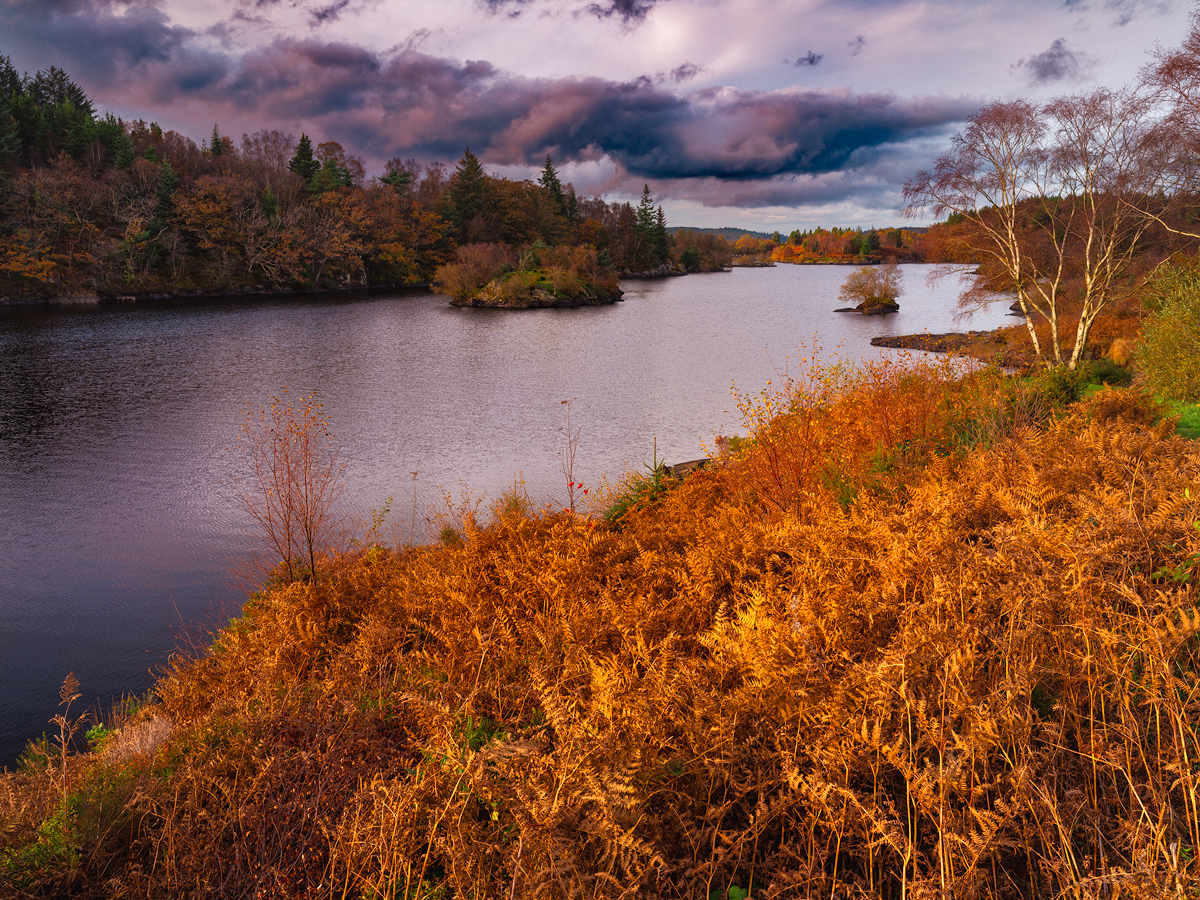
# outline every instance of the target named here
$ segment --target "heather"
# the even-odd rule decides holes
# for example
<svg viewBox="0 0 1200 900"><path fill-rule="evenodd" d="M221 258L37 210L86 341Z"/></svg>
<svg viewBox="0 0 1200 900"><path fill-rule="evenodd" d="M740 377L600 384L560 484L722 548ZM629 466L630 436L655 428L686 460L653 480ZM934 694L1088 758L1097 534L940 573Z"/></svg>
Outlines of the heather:
<svg viewBox="0 0 1200 900"><path fill-rule="evenodd" d="M631 478L598 502L620 508L607 517L536 508L516 490L484 512L462 507L431 546L366 545L319 561L319 578L277 575L205 649L176 657L152 694L94 736L95 752L62 760L48 744L3 784L4 874L11 891L34 895L124 896L405 897L1184 896L1194 887L1197 679L1200 452L1150 398L1134 390L1106 388L1081 401L1079 379L1061 372L1027 380L885 363L855 369L810 367L776 387L739 397L749 437L724 441L712 464L685 479Z"/></svg>

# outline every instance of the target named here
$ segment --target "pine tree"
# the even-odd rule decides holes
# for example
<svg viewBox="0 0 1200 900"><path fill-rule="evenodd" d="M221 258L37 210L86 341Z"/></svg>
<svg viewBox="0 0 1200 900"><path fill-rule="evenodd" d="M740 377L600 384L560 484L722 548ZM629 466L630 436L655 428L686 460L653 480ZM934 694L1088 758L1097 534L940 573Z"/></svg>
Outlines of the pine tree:
<svg viewBox="0 0 1200 900"><path fill-rule="evenodd" d="M656 221L655 209L648 184L645 184L640 202L636 210L636 228L643 240L648 242L652 240L655 228Z"/></svg>
<svg viewBox="0 0 1200 900"><path fill-rule="evenodd" d="M96 137L104 146L111 164L118 168L128 168L132 165L135 154L134 146L121 121L109 113L101 120L96 123Z"/></svg>
<svg viewBox="0 0 1200 900"><path fill-rule="evenodd" d="M566 217L567 213L566 204L563 188L552 162L551 156L547 154L544 168L538 183L546 190L550 197L555 210Z"/></svg>
<svg viewBox="0 0 1200 900"><path fill-rule="evenodd" d="M174 214L175 210L174 197L180 183L178 176L169 162L165 160L161 166L156 193L156 206L149 228L152 234L156 235L165 229L169 220Z"/></svg>
<svg viewBox="0 0 1200 900"><path fill-rule="evenodd" d="M311 142L307 135L302 133L296 153L288 163L288 169L303 178L306 184L310 184L314 176L320 170L321 165L314 157Z"/></svg>
<svg viewBox="0 0 1200 900"><path fill-rule="evenodd" d="M208 148L210 155L215 158L221 156L224 151L223 140L219 132L218 126L215 122L213 129Z"/></svg>
<svg viewBox="0 0 1200 900"><path fill-rule="evenodd" d="M465 238L465 231L469 223L483 210L486 192L486 176L478 159L468 147L450 179L446 191L446 201L449 218L454 222L461 238Z"/></svg>
<svg viewBox="0 0 1200 900"><path fill-rule="evenodd" d="M573 185L569 185L567 194L565 207L566 217L569 225L573 227L577 225L580 217L577 197Z"/></svg>
<svg viewBox="0 0 1200 900"><path fill-rule="evenodd" d="M24 93L25 80L13 66L8 56L0 54L0 102L10 102L14 97Z"/></svg>
<svg viewBox="0 0 1200 900"><path fill-rule="evenodd" d="M40 106L56 106L68 100L75 109L84 113L89 120L95 116L94 106L82 89L61 69L51 66L49 69L37 72L33 78L29 80L25 87L25 92Z"/></svg>
<svg viewBox="0 0 1200 900"><path fill-rule="evenodd" d="M667 228L664 210L660 204L656 211L652 245L657 259L661 262L666 261L670 254L670 237Z"/></svg>
<svg viewBox="0 0 1200 900"><path fill-rule="evenodd" d="M0 97L0 172L4 169L5 165L17 156L20 150L21 143L17 131L15 122L10 114L8 105L4 98Z"/></svg>
<svg viewBox="0 0 1200 900"><path fill-rule="evenodd" d="M9 113L8 105L3 97L0 97L0 195L8 185L9 177L8 172L9 168L17 159L21 145L15 122Z"/></svg>

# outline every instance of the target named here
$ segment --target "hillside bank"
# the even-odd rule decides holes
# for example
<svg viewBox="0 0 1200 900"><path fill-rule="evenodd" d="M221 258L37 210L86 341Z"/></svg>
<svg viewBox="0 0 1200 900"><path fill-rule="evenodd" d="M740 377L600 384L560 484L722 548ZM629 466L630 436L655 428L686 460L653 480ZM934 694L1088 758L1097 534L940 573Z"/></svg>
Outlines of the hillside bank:
<svg viewBox="0 0 1200 900"><path fill-rule="evenodd" d="M879 362L856 374L818 369L782 390L740 398L752 438L728 441L716 464L678 482L651 471L617 488L627 508L612 520L532 508L518 492L500 499L488 515L446 522L439 546L399 549L372 546L326 560L315 582L281 583L257 593L206 651L176 658L147 702L63 775L54 753L28 756L25 772L4 781L4 876L12 888L40 896L646 896L828 896L832 893L1039 896L1090 891L1101 879L1155 897L1192 883L1192 859L1169 848L1198 845L1194 759L1198 715L1200 454L1140 393L1108 390L1085 402L1062 372L1029 382L983 373L957 381L947 367L914 371Z"/></svg>

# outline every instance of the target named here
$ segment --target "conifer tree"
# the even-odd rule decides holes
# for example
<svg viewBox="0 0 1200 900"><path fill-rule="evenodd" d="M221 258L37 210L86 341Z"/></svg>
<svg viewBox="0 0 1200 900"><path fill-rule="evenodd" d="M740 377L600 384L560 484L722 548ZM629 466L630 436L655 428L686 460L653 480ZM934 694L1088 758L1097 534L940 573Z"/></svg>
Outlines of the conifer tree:
<svg viewBox="0 0 1200 900"><path fill-rule="evenodd" d="M23 80L11 62L10 58L6 55L0 53L0 99L9 100L13 95L21 92L23 88Z"/></svg>
<svg viewBox="0 0 1200 900"><path fill-rule="evenodd" d="M486 176L478 159L468 147L450 179L446 190L446 201L448 216L456 225L461 241L465 236L465 229L472 219L483 210L486 192Z"/></svg>
<svg viewBox="0 0 1200 900"><path fill-rule="evenodd" d="M9 107L4 98L0 96L0 178L5 166L16 157L20 149L20 141L16 128L16 124L9 111Z"/></svg>
<svg viewBox="0 0 1200 900"><path fill-rule="evenodd" d="M645 184L640 202L636 210L636 227L643 240L648 242L652 240L656 222L655 208L648 184Z"/></svg>
<svg viewBox="0 0 1200 900"><path fill-rule="evenodd" d="M126 169L131 166L135 157L135 149L132 141L121 122L110 113L103 120L97 123L97 134L107 151L112 165L118 168Z"/></svg>
<svg viewBox="0 0 1200 900"><path fill-rule="evenodd" d="M165 229L169 220L174 214L175 210L174 197L180 183L178 176L169 162L165 160L161 165L156 193L157 200L153 218L149 227L151 232L156 235Z"/></svg>
<svg viewBox="0 0 1200 900"><path fill-rule="evenodd" d="M37 72L34 77L26 83L25 92L37 105L45 107L58 105L68 100L74 108L84 113L89 120L95 116L95 108L80 86L70 79L66 72L52 65L49 69Z"/></svg>
<svg viewBox="0 0 1200 900"><path fill-rule="evenodd" d="M321 169L321 164L314 157L311 142L306 134L302 133L296 152L288 164L288 169L303 178L306 184L310 184L314 176Z"/></svg>
<svg viewBox="0 0 1200 900"><path fill-rule="evenodd" d="M548 153L542 175L537 181L549 194L555 210L566 217L567 213L566 200L562 186L552 162L551 157Z"/></svg>
<svg viewBox="0 0 1200 900"><path fill-rule="evenodd" d="M573 185L569 185L565 205L565 211L568 224L575 227L579 222L580 217L577 196Z"/></svg>
<svg viewBox="0 0 1200 900"><path fill-rule="evenodd" d="M211 136L208 149L211 156L215 158L221 156L224 151L223 140L219 132L218 126L215 122Z"/></svg>
<svg viewBox="0 0 1200 900"><path fill-rule="evenodd" d="M667 228L664 210L660 204L656 210L652 244L654 249L655 255L660 262L668 260L670 252L670 238Z"/></svg>

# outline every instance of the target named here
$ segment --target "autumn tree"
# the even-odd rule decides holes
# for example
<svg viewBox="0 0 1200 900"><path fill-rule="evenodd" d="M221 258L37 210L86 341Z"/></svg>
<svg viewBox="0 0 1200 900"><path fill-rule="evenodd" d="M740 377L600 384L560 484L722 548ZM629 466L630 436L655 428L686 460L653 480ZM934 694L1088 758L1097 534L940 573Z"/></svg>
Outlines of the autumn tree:
<svg viewBox="0 0 1200 900"><path fill-rule="evenodd" d="M239 154L243 167L254 179L267 184L272 184L278 181L281 175L287 172L295 141L292 135L275 129L263 129L255 133L242 135Z"/></svg>
<svg viewBox="0 0 1200 900"><path fill-rule="evenodd" d="M910 217L925 209L960 216L961 235L982 265L964 303L991 300L991 291L1012 291L1025 315L1030 340L1039 357L1047 363L1075 368L1084 353L1095 317L1123 290L1152 222L1138 207L1152 193L1157 172L1151 148L1153 129L1148 101L1132 92L1101 89L1085 94L1059 98L1041 106L1025 101L992 103L971 116L965 129L952 137L950 151L937 159L933 170L920 172L905 184L906 212ZM1038 325L1048 328L1049 344L1042 342Z"/></svg>
<svg viewBox="0 0 1200 900"><path fill-rule="evenodd" d="M846 279L840 289L839 298L844 302L856 304L854 309L869 314L895 311L899 308L898 298L903 292L903 274L896 262L889 262L884 264L856 267Z"/></svg>
<svg viewBox="0 0 1200 900"><path fill-rule="evenodd" d="M1167 115L1155 134L1155 152L1162 177L1162 186L1176 215L1158 215L1158 222L1172 232L1200 239L1200 234L1195 225L1195 198L1200 189L1200 8L1192 12L1190 30L1179 47L1171 49L1157 48L1152 62L1141 72L1141 83L1152 99L1167 106ZM1160 212L1152 208L1151 215Z"/></svg>

